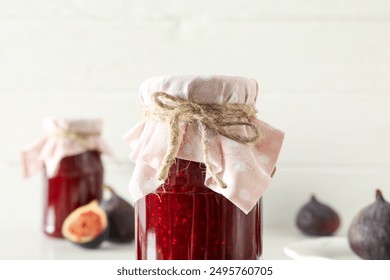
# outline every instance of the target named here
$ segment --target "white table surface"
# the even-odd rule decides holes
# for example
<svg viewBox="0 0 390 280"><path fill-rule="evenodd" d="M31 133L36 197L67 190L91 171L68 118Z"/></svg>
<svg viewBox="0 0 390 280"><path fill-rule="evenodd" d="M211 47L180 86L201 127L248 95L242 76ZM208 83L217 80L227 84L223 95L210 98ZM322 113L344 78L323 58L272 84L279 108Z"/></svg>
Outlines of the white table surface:
<svg viewBox="0 0 390 280"><path fill-rule="evenodd" d="M85 249L69 242L67 240L47 237L37 228L26 228L14 226L3 227L0 237L0 259L25 260L61 260L65 259L86 260L102 259L111 260L123 260L135 258L135 250L134 243L120 244L116 244L105 241L98 249ZM289 230L264 229L263 240L263 259L271 259L275 260L290 259L283 252L283 247L288 243L306 238L297 231Z"/></svg>

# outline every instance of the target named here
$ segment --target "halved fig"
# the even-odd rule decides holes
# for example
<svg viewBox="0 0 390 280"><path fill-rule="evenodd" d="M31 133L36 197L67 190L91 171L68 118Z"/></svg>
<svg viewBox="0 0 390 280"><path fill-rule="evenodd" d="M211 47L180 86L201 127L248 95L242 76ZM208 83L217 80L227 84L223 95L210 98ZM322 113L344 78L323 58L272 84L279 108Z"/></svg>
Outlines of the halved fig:
<svg viewBox="0 0 390 280"><path fill-rule="evenodd" d="M70 241L83 247L90 248L96 248L107 238L109 225L108 222L108 218L106 213L99 205L98 201L94 200L88 204L80 207L73 211L65 220L62 227L62 233L64 237Z"/></svg>

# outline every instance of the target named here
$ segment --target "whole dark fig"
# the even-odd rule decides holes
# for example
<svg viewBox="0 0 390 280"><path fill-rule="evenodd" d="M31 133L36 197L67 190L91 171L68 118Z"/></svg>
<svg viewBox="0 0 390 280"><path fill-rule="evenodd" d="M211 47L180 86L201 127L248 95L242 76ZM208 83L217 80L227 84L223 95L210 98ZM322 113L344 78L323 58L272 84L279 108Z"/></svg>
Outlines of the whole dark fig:
<svg viewBox="0 0 390 280"><path fill-rule="evenodd" d="M327 236L331 235L339 228L340 224L340 220L339 216L333 209L326 205L319 202L313 194L311 200L305 205L300 209L297 215L296 222L297 227L304 233L308 235L319 236Z"/></svg>
<svg viewBox="0 0 390 280"><path fill-rule="evenodd" d="M390 203L385 201L380 190L376 190L376 201L372 204L366 207L359 212L353 220L348 231L348 239L351 249L359 256L364 259L375 260L390 260Z"/></svg>
<svg viewBox="0 0 390 280"><path fill-rule="evenodd" d="M126 242L130 242L134 240L135 227L134 220L134 208L126 201L117 194L112 188L108 186L102 187L110 192L110 199L103 199L100 205L104 209L107 214L110 225L108 235L108 240L114 242L122 243Z"/></svg>

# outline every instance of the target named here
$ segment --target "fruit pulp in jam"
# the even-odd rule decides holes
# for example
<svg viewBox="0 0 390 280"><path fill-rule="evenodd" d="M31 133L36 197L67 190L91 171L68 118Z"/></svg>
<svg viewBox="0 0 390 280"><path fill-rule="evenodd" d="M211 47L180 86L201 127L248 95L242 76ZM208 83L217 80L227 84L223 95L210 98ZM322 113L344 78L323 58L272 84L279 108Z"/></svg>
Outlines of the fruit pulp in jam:
<svg viewBox="0 0 390 280"><path fill-rule="evenodd" d="M160 259L164 260L175 259L179 260L234 259L260 259L262 251L261 199L250 212L246 214L226 198L204 186L205 170L205 164L179 159L170 168L170 174L164 185L160 186L154 193L149 194L136 202L136 237L137 259Z"/></svg>

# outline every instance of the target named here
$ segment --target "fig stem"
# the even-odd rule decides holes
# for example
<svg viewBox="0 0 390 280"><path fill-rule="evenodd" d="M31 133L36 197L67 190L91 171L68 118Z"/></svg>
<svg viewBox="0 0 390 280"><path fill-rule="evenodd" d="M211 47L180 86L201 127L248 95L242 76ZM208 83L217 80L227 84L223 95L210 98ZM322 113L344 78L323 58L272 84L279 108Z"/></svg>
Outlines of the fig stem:
<svg viewBox="0 0 390 280"><path fill-rule="evenodd" d="M315 202L317 202L317 200L314 194L311 195L311 200Z"/></svg>
<svg viewBox="0 0 390 280"><path fill-rule="evenodd" d="M113 189L113 188L107 185L103 185L102 188L104 190L108 190L110 193L115 195L116 193Z"/></svg>
<svg viewBox="0 0 390 280"><path fill-rule="evenodd" d="M384 201L384 199L382 193L380 189L376 189L376 200L379 200Z"/></svg>

